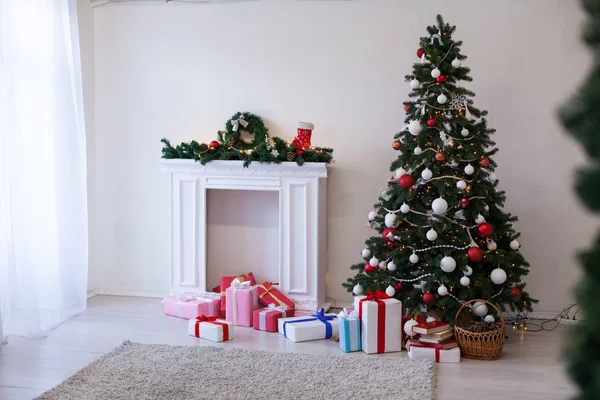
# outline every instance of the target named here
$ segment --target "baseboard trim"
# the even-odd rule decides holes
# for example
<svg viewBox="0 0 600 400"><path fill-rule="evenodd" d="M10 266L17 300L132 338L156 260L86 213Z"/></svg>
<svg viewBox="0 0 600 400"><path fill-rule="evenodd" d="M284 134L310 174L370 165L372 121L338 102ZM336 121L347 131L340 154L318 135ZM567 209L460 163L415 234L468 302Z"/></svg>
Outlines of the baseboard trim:
<svg viewBox="0 0 600 400"><path fill-rule="evenodd" d="M93 297L98 295L98 289L94 288L87 291L87 299L89 299Z"/></svg>
<svg viewBox="0 0 600 400"><path fill-rule="evenodd" d="M158 298L163 298L169 294L164 293L148 292L142 292L120 291L106 290L98 291L98 295L114 296L135 297Z"/></svg>

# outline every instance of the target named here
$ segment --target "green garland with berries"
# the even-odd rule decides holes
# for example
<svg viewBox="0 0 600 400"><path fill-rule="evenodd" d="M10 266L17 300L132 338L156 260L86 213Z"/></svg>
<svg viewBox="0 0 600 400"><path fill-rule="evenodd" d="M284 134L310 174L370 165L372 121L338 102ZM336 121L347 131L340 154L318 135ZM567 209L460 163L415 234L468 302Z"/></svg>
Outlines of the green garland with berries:
<svg viewBox="0 0 600 400"><path fill-rule="evenodd" d="M164 145L162 151L162 159L192 159L200 162L204 165L213 160L243 160L246 168L253 160L262 163L280 163L286 161L294 161L300 166L307 162L317 162L332 163L333 148L312 147L304 149L296 147L295 142L289 143L278 137L269 137L268 131L261 117L248 112L237 112L225 123L225 131L218 131L218 139L208 144L195 141L184 142L173 147L167 138L160 139ZM244 130L254 137L250 141L243 140L241 134Z"/></svg>

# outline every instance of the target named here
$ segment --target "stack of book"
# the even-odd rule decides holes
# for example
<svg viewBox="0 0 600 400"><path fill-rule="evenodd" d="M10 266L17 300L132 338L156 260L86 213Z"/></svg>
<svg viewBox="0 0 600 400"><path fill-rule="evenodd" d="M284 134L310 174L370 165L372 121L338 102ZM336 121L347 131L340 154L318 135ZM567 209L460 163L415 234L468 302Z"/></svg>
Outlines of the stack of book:
<svg viewBox="0 0 600 400"><path fill-rule="evenodd" d="M434 321L432 322L419 324L413 327L413 332L420 334L419 343L428 347L441 349L444 350L448 350L458 346L456 340L454 340L454 333L448 322L442 322Z"/></svg>
<svg viewBox="0 0 600 400"><path fill-rule="evenodd" d="M447 322L435 322L423 323L413 327L414 332L420 334L419 340L412 339L407 341L407 347L409 358L423 358L432 359L436 362L460 362L460 350L454 336L453 330Z"/></svg>

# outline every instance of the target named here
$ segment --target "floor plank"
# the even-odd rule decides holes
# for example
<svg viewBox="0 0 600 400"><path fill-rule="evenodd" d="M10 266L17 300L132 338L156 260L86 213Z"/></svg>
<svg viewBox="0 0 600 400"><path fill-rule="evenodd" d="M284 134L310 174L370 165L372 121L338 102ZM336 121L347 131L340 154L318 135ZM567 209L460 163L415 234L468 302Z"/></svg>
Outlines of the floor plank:
<svg viewBox="0 0 600 400"><path fill-rule="evenodd" d="M57 384L102 355L110 351L126 340L148 343L156 343L197 346L219 346L271 351L333 354L342 355L335 342L325 340L301 343L294 343L277 334L269 334L248 328L235 328L235 341L225 344L217 344L187 336L187 321L163 316L159 299L106 296L97 296L90 299L87 311L73 318L41 339L10 337L7 345L0 347L0 400L17 400L30 399ZM539 332L509 331L510 336L501 359L493 362L477 361L463 359L460 364L438 364L436 390L438 400L482 398L488 400L512 398L519 399L566 399L576 392L565 374L562 359L562 347L570 326L559 326L554 332ZM368 356L371 357L407 357L406 352ZM358 352L345 355L351 357L368 357L362 353Z"/></svg>

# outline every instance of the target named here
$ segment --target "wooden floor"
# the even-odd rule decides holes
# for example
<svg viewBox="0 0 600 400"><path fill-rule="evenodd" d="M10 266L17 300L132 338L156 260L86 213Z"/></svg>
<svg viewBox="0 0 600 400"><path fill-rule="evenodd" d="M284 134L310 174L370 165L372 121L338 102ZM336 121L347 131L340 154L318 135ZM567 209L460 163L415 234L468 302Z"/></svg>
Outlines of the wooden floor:
<svg viewBox="0 0 600 400"><path fill-rule="evenodd" d="M30 399L57 384L94 360L113 349L126 339L144 343L157 343L187 345L219 345L187 336L187 321L164 316L159 299L101 296L91 298L86 312L70 320L42 339L10 337L8 345L0 346L0 400ZM448 399L566 399L576 392L565 375L561 360L562 346L570 326L560 326L556 331L535 333L509 331L510 336L501 360L492 362L463 360L458 364L439 364L436 387L437 399L443 400ZM337 343L325 340L301 343L294 343L277 334L260 332L249 328L236 328L235 340L223 346L271 351L342 354ZM407 357L406 352L381 355L389 357ZM357 353L346 355L353 357L375 357ZM340 371L350 375L353 371Z"/></svg>

